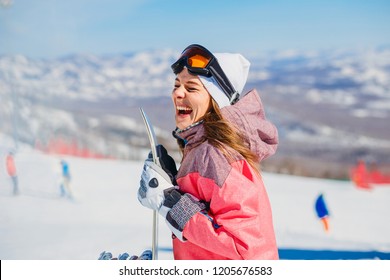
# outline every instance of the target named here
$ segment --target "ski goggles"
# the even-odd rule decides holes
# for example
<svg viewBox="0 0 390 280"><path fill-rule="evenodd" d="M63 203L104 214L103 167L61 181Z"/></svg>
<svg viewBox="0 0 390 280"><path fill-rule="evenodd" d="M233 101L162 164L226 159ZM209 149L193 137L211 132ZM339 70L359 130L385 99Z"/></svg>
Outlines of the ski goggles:
<svg viewBox="0 0 390 280"><path fill-rule="evenodd" d="M217 59L212 53L202 46L196 44L192 44L185 49L182 53L180 57L176 62L171 65L171 67L175 75L176 75L182 71L185 66L190 74L195 75L199 75L207 77L213 77L227 97L229 98L230 104L234 104L239 98L239 93L235 89L229 80L219 64Z"/></svg>

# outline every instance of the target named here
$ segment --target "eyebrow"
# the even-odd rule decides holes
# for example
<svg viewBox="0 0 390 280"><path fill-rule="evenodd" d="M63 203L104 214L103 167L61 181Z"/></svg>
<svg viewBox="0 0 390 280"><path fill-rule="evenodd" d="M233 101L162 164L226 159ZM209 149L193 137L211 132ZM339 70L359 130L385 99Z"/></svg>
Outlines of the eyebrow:
<svg viewBox="0 0 390 280"><path fill-rule="evenodd" d="M192 80L190 80L185 83L187 84L191 84L197 86L201 86L201 84L199 84L199 83ZM178 83L182 82L177 78L176 77L175 82L180 82Z"/></svg>

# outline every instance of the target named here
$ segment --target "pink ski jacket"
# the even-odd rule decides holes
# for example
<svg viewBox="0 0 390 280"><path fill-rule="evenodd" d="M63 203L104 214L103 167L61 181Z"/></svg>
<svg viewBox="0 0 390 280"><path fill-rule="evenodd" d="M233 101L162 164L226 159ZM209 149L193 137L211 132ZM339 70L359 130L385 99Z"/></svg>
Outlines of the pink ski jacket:
<svg viewBox="0 0 390 280"><path fill-rule="evenodd" d="M173 246L174 258L178 260L182 259L193 260L197 259L212 260L234 259L235 260L278 259L278 254L273 225L270 203L262 179L239 153L234 151L234 160L228 160L221 151L202 139L204 132L203 124L200 124L180 133L175 136L182 139L186 142L184 150L183 160L177 175L177 182L181 191L192 195L208 205L207 211L198 212L188 221L183 230L184 242L173 236ZM264 109L256 90L252 90L233 106L224 107L222 110L223 116L249 137L249 147L258 155L261 160L275 153L278 141L278 136L276 127L265 119Z"/></svg>

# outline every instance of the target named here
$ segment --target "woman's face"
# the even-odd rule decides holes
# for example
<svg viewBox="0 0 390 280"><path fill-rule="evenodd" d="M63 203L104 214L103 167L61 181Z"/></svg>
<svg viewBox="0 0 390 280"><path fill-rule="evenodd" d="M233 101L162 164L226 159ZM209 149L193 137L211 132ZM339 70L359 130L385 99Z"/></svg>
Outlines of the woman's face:
<svg viewBox="0 0 390 280"><path fill-rule="evenodd" d="M176 126L180 129L184 129L194 123L198 121L208 112L211 105L211 97L207 91L198 77L190 74L185 67L176 77L174 87L172 94L172 97L175 108L175 114Z"/></svg>

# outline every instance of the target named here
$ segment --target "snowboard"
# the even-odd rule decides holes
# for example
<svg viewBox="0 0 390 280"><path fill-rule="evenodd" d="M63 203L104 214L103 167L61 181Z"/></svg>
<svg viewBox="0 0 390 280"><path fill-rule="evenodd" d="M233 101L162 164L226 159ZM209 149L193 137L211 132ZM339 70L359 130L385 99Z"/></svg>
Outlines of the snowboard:
<svg viewBox="0 0 390 280"><path fill-rule="evenodd" d="M152 154L154 163L160 166L160 164L157 153L156 147L158 144L156 136L152 125L148 117L142 108L140 108L140 111L145 125L149 140ZM158 257L158 215L157 211L153 210L153 224L152 245L152 259L157 261Z"/></svg>

